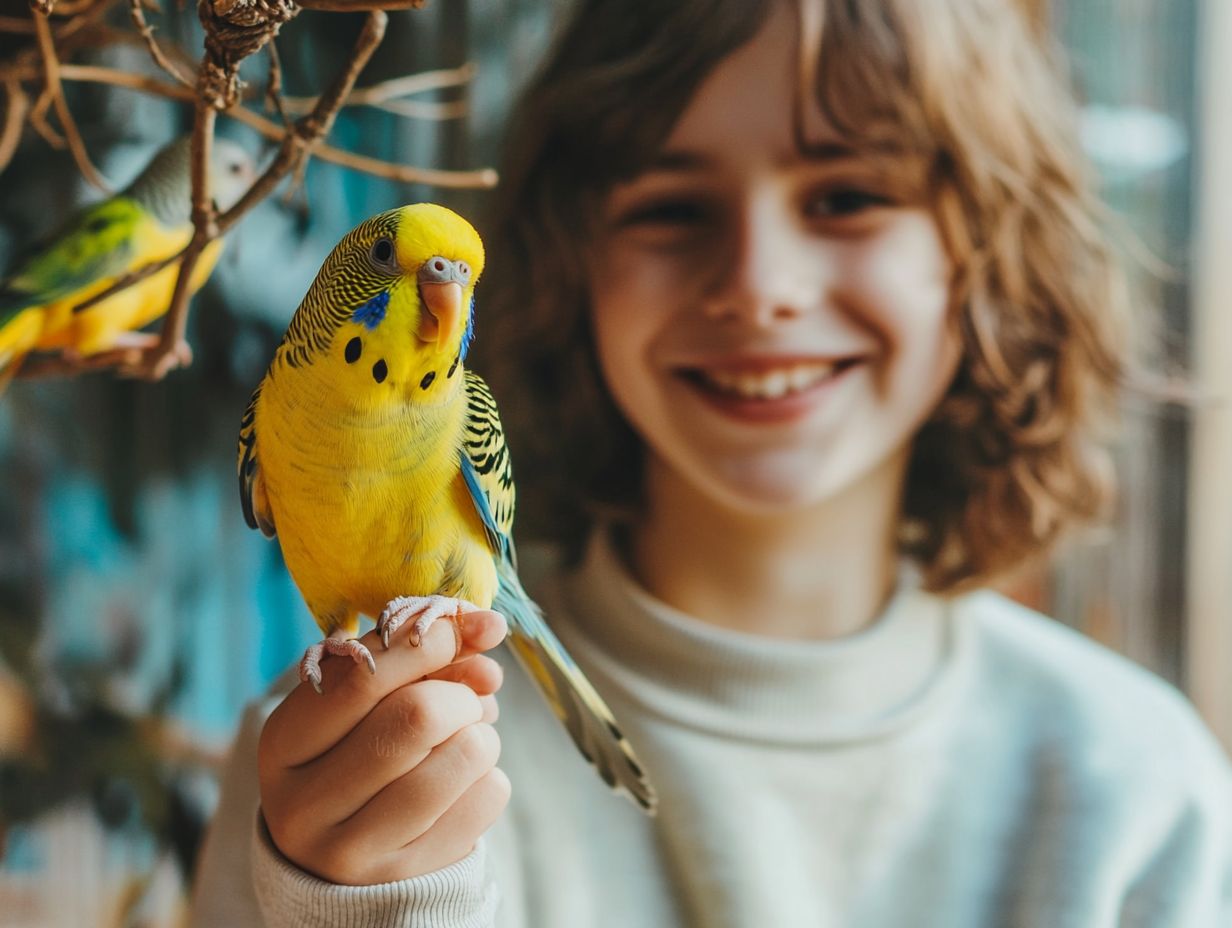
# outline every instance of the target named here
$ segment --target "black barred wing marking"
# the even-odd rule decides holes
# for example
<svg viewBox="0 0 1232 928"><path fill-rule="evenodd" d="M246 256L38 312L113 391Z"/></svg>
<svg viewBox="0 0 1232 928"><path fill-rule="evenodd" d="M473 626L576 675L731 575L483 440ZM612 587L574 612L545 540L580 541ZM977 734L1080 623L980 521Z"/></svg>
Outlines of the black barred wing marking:
<svg viewBox="0 0 1232 928"><path fill-rule="evenodd" d="M255 415L264 378L254 391L242 419L238 443L238 456L237 467L241 502L246 523L253 529L259 528L266 537L272 537L276 534L272 510L269 506L257 457L257 437L255 425Z"/></svg>
<svg viewBox="0 0 1232 928"><path fill-rule="evenodd" d="M368 253L372 243L382 236L396 238L398 211L392 210L378 215L362 223L344 237L326 259L291 321L276 354L276 362L298 367L309 364L328 351L337 330L352 317L354 311L380 294L406 284L400 279L393 279L374 270L369 262Z"/></svg>
<svg viewBox="0 0 1232 928"><path fill-rule="evenodd" d="M525 594L516 572L511 536L515 496L511 464L495 402L484 380L469 371L465 373L468 409L462 471L498 559L499 587L492 606L507 617L509 624L508 645L570 734L583 757L596 768L609 787L625 792L642 808L653 815L657 802L656 794L634 752L609 709L549 627L539 607Z"/></svg>
<svg viewBox="0 0 1232 928"><path fill-rule="evenodd" d="M511 538L515 506L515 491L511 461L495 401L487 385L479 375L467 370L465 376L467 415L464 436L464 453L471 466L490 513L492 526L501 538L501 553L513 561Z"/></svg>

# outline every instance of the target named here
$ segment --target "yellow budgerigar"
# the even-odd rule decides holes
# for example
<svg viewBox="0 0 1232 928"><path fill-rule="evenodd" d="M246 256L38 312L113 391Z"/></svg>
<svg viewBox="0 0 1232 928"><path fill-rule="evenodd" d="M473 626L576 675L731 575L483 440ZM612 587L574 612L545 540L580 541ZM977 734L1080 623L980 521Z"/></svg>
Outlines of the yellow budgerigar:
<svg viewBox="0 0 1232 928"><path fill-rule="evenodd" d="M70 220L52 240L20 263L0 284L0 385L13 376L24 357L33 350L60 351L82 357L110 349L150 347L159 336L135 331L167 312L179 267L173 264L131 286L82 309L77 308L131 271L179 253L192 236L190 139L184 136L161 149L137 178L122 191L87 208ZM254 163L245 150L232 142L215 140L210 159L211 192L221 210L235 203L255 177ZM192 293L206 281L221 252L221 239L206 247L189 282Z"/></svg>
<svg viewBox="0 0 1232 928"><path fill-rule="evenodd" d="M474 289L484 264L483 242L467 220L436 204L417 204L379 214L348 233L329 255L294 317L242 420L238 467L243 510L249 525L280 541L286 563L326 639L307 650L300 665L300 678L321 689L320 659L332 652L372 666L372 655L356 636L359 613L375 618L387 647L390 633L409 620L413 644L436 619L491 606L509 619L509 644L586 757L613 788L623 789L645 809L654 809L655 793L604 702L560 644L518 581L511 537L515 495L510 461L493 397L482 379L464 366L474 324Z"/></svg>

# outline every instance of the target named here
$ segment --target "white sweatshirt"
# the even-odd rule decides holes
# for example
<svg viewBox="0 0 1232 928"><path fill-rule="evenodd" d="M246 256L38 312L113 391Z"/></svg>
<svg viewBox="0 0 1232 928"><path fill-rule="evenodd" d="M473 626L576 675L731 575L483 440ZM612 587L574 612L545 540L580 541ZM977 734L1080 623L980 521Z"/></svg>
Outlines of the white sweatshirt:
<svg viewBox="0 0 1232 928"><path fill-rule="evenodd" d="M473 854L451 867L415 879L372 887L330 886L296 869L274 849L257 813L255 747L261 724L282 694L247 712L199 875L192 923L200 928L507 926L511 928L655 928L675 925L875 928L1225 928L1232 925L1232 772L1222 751L1178 692L1143 670L1046 618L987 592L944 601L904 583L878 620L862 633L832 642L779 641L717 629L658 603L632 581L607 543L597 539L579 572L547 572L531 586L563 641L614 710L660 793L660 814L652 820L602 786L521 672L509 666L501 694L502 765L514 787L510 807Z"/></svg>

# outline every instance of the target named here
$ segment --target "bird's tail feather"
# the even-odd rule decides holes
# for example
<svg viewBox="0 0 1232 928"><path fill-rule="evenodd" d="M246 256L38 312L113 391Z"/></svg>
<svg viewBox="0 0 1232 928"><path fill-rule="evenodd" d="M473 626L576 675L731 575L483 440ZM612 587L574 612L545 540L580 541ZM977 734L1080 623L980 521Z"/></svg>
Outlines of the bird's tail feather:
<svg viewBox="0 0 1232 928"><path fill-rule="evenodd" d="M513 570L501 570L499 590L492 607L507 617L510 630L508 642L516 658L533 680L567 730L585 759L594 766L606 783L616 791L624 791L644 810L653 815L657 802L656 794L628 741L619 728L610 710L549 628L539 608L524 591Z"/></svg>

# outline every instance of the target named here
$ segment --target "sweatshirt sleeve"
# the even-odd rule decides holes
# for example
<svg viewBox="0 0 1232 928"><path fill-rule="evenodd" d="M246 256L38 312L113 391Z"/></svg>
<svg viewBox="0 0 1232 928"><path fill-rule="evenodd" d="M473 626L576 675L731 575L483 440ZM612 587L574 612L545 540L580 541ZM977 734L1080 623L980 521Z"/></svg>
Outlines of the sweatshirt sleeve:
<svg viewBox="0 0 1232 928"><path fill-rule="evenodd" d="M1187 772L1181 788L1171 791L1161 788L1156 794L1166 797L1162 804L1169 811L1139 874L1128 890L1118 923L1125 928L1188 928L1192 926L1232 926L1232 769L1225 754L1206 730L1194 721L1189 727L1194 730L1185 748L1177 751ZM1140 819L1151 821L1150 808L1145 804Z"/></svg>
<svg viewBox="0 0 1232 928"><path fill-rule="evenodd" d="M447 867L414 878L371 886L345 886L327 883L293 866L274 846L259 814L252 848L253 882L266 928L449 928L489 928L493 925L498 900L495 883L487 876L485 843L481 840L469 856Z"/></svg>

